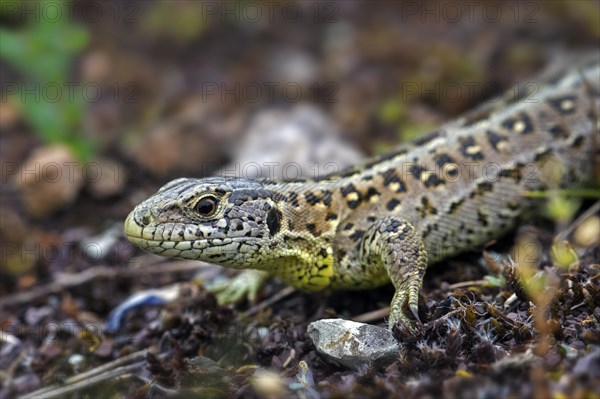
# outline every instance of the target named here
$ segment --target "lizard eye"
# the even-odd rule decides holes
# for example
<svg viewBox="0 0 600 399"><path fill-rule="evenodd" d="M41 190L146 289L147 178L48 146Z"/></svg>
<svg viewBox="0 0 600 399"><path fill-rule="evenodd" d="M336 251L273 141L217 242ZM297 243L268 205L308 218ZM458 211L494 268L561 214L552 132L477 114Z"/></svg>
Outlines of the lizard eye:
<svg viewBox="0 0 600 399"><path fill-rule="evenodd" d="M214 215L218 207L218 200L214 197L208 196L203 198L196 204L195 209L200 215L207 217Z"/></svg>

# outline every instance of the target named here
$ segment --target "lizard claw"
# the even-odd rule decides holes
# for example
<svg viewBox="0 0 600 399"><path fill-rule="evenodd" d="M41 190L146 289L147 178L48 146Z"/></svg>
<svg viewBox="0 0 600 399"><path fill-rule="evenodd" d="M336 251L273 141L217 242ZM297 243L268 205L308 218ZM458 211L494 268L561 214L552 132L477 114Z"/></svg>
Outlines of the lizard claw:
<svg viewBox="0 0 600 399"><path fill-rule="evenodd" d="M412 290L406 286L401 286L396 292L392 300L391 305L390 316L388 322L388 327L391 329L398 322L410 328L416 328L417 324L423 324L419 317L418 306L418 290ZM409 310L412 317L408 314Z"/></svg>
<svg viewBox="0 0 600 399"><path fill-rule="evenodd" d="M422 324L422 323L419 317L418 310L418 306L414 304L412 305L410 305L409 308L412 314L417 321Z"/></svg>

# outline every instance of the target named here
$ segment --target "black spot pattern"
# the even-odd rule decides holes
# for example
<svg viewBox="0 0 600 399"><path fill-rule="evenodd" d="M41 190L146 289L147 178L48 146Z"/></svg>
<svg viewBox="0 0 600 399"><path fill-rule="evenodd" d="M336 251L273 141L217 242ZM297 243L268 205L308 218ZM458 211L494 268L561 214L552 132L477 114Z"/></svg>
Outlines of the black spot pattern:
<svg viewBox="0 0 600 399"><path fill-rule="evenodd" d="M386 187L394 183L398 183L399 187L396 190L397 193L406 192L406 186L403 180L398 176L395 168L391 168L380 174L383 178L383 183Z"/></svg>
<svg viewBox="0 0 600 399"><path fill-rule="evenodd" d="M580 147L583 143L585 139L586 138L582 135L576 137L571 144L571 147L576 148Z"/></svg>
<svg viewBox="0 0 600 399"><path fill-rule="evenodd" d="M380 194L380 192L373 187L370 187L367 191L365 195L365 200L368 201L374 196L379 196Z"/></svg>
<svg viewBox="0 0 600 399"><path fill-rule="evenodd" d="M548 103L561 115L568 115L572 114L576 111L575 100L577 99L573 96L565 96L563 97L548 99Z"/></svg>
<svg viewBox="0 0 600 399"><path fill-rule="evenodd" d="M268 212L266 220L269 231L272 236L276 234L280 229L280 223L282 216L281 212L277 209L272 209Z"/></svg>
<svg viewBox="0 0 600 399"><path fill-rule="evenodd" d="M551 127L548 130L552 137L556 138L557 139L565 139L569 137L567 130L563 127L559 125L555 125Z"/></svg>
<svg viewBox="0 0 600 399"><path fill-rule="evenodd" d="M309 223L305 225L307 229L313 236L317 237L320 236L320 232L317 231L316 226L314 223Z"/></svg>
<svg viewBox="0 0 600 399"><path fill-rule="evenodd" d="M360 240L363 236L365 232L366 231L361 230L357 230L353 232L349 237L351 240L356 241Z"/></svg>
<svg viewBox="0 0 600 399"><path fill-rule="evenodd" d="M452 203L451 202L448 213L449 212L451 214L453 213L460 208L460 206L464 203L465 199L466 198L462 198Z"/></svg>
<svg viewBox="0 0 600 399"><path fill-rule="evenodd" d="M295 207L299 207L298 196L299 195L295 192L290 192L288 196L288 201Z"/></svg>
<svg viewBox="0 0 600 399"><path fill-rule="evenodd" d="M389 201L386 206L389 211L393 211L400 203L400 201L399 200L394 198Z"/></svg>
<svg viewBox="0 0 600 399"><path fill-rule="evenodd" d="M502 126L511 131L515 131L518 124L522 123L524 127L520 131L521 134L530 134L534 132L533 124L530 117L526 113L522 112L515 117L505 119L502 123Z"/></svg>
<svg viewBox="0 0 600 399"><path fill-rule="evenodd" d="M438 175L434 173L429 173L426 180L424 181L424 185L427 187L435 187L444 184L444 181L440 179Z"/></svg>
<svg viewBox="0 0 600 399"><path fill-rule="evenodd" d="M460 145L460 151L462 155L473 160L483 160L484 157L480 150L474 151L473 152L473 148L477 147L477 143L475 141L473 137L469 137L465 138L459 139Z"/></svg>
<svg viewBox="0 0 600 399"><path fill-rule="evenodd" d="M331 213L327 213L326 218L327 221L334 220L336 220L338 216L337 214L333 213L329 212Z"/></svg>
<svg viewBox="0 0 600 399"><path fill-rule="evenodd" d="M505 142L509 141L507 137L495 132L491 130L489 130L485 132L489 143L494 150L499 151L499 145L504 142Z"/></svg>

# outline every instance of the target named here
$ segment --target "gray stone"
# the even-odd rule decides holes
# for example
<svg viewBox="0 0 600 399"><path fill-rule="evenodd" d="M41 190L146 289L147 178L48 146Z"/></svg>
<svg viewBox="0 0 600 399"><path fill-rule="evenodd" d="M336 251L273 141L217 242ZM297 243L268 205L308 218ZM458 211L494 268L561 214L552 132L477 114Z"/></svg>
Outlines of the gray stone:
<svg viewBox="0 0 600 399"><path fill-rule="evenodd" d="M363 158L363 154L344 138L336 125L325 112L314 106L299 104L287 109L266 109L256 114L239 144L233 148L231 156L234 162L215 174L219 176L239 176L249 178L274 178L278 179L313 178L337 172L358 162Z"/></svg>
<svg viewBox="0 0 600 399"><path fill-rule="evenodd" d="M27 159L24 163L20 174L15 175L15 183L20 193L26 209L31 216L39 218L47 217L54 212L66 208L75 201L84 182L82 173L81 166L70 149L62 145L38 147Z"/></svg>
<svg viewBox="0 0 600 399"><path fill-rule="evenodd" d="M398 357L399 343L388 329L372 325L340 319L325 319L311 323L308 327L307 331L318 352L327 358L348 368L357 369L366 365L371 365L375 367L382 367L392 362Z"/></svg>

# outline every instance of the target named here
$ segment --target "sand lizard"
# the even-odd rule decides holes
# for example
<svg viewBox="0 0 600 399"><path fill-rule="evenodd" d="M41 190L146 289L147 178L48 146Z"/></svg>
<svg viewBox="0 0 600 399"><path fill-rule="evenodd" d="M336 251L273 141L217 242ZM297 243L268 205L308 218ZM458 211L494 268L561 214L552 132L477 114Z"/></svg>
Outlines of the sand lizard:
<svg viewBox="0 0 600 399"><path fill-rule="evenodd" d="M274 275L299 288L311 291L327 289L366 289L392 282L395 288L389 319L389 327L398 322L412 324L417 317L418 297L426 267L454 254L481 246L512 228L529 201L523 197L523 191L545 189L550 183L540 171L550 160L557 160L563 169L560 187L576 186L591 178L598 160L598 129L600 64L596 55L554 74L540 84L524 86L535 89L533 93L512 93L500 101L492 102L407 145L325 178L292 181L256 180L241 178L210 177L201 179L183 178L171 181L132 211L125 223L125 233L131 241L147 251L169 257L201 260L233 268L263 270L255 276Z"/></svg>

